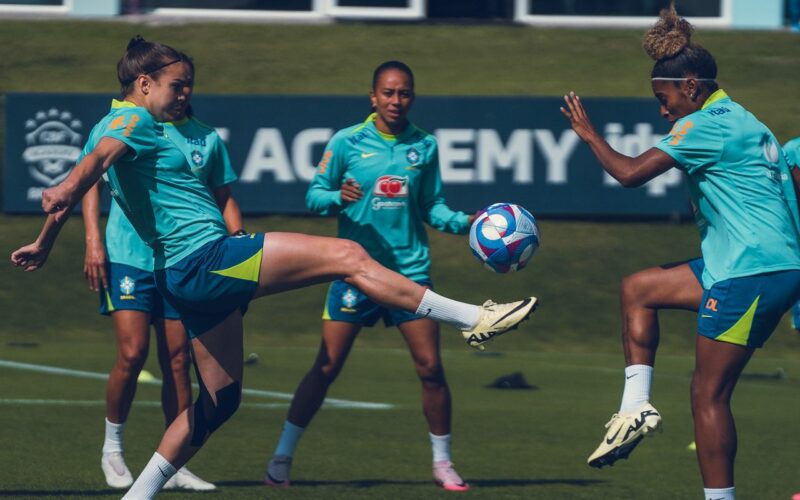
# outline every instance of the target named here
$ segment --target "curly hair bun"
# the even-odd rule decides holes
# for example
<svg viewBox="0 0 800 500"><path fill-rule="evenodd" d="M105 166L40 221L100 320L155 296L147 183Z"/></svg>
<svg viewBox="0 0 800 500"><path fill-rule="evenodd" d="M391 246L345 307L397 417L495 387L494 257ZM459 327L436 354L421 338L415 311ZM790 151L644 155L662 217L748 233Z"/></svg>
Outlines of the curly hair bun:
<svg viewBox="0 0 800 500"><path fill-rule="evenodd" d="M656 61L673 57L678 54L686 47L690 45L690 40L694 30L693 26L686 20L678 16L673 0L668 9L663 9L660 13L660 17L656 24L648 30L643 39L643 48L652 59Z"/></svg>

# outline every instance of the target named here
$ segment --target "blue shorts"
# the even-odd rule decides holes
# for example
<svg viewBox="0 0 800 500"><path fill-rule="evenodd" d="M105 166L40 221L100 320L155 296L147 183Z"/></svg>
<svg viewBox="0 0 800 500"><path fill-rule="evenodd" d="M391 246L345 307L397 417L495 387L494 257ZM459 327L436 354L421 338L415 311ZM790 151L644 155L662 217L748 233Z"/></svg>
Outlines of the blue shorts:
<svg viewBox="0 0 800 500"><path fill-rule="evenodd" d="M755 348L762 347L789 308L800 298L800 270L787 270L734 278L715 283L710 289L704 289L698 317L698 330L699 334L712 339ZM702 259L696 259L688 263L697 276L704 266Z"/></svg>
<svg viewBox="0 0 800 500"><path fill-rule="evenodd" d="M164 296L177 310L190 338L195 338L219 324L238 308L244 314L257 289L262 257L264 233L257 233L230 237L226 236L205 245L172 266L155 272L157 286Z"/></svg>
<svg viewBox="0 0 800 500"><path fill-rule="evenodd" d="M356 288L343 281L335 281L330 284L322 317L323 320L330 320L361 324L368 327L374 326L379 319L383 319L385 326L395 326L405 322L423 318L412 313L399 309L389 309L375 303ZM432 283L428 280L418 280L418 284L432 289Z"/></svg>
<svg viewBox="0 0 800 500"><path fill-rule="evenodd" d="M125 310L142 311L151 315L151 319L162 318L175 320L179 319L179 313L165 299L156 286L154 273L124 264L110 262L105 265L110 289L101 289L99 293L100 303L100 313L104 315L111 315L114 311Z"/></svg>

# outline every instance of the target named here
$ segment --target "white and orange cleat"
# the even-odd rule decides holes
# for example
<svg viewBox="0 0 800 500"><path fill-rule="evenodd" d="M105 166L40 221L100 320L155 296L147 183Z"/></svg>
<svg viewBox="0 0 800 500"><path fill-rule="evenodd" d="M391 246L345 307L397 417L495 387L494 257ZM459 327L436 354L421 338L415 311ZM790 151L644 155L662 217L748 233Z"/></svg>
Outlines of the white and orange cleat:
<svg viewBox="0 0 800 500"><path fill-rule="evenodd" d="M435 484L448 491L466 491L470 489L470 487L460 476L455 469L453 463L448 460L433 462L433 480Z"/></svg>

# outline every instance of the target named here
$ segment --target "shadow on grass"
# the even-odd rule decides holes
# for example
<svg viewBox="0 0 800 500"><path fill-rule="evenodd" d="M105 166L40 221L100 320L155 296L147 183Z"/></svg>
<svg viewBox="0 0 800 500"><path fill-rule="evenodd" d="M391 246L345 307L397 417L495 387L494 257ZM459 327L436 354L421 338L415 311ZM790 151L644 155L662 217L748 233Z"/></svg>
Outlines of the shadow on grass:
<svg viewBox="0 0 800 500"><path fill-rule="evenodd" d="M54 497L89 497L114 495L119 496L124 494L125 490L113 489L92 490L82 489L10 489L8 490L0 489L0 497L10 497L14 498L23 497L41 496Z"/></svg>
<svg viewBox="0 0 800 500"><path fill-rule="evenodd" d="M392 485L404 485L411 486L432 484L430 480L398 480L376 479L354 479L350 480L294 480L290 483L292 488L310 488L334 486L339 486L357 488L368 488ZM468 481L470 485L481 488L514 487L519 487L543 485L558 485L591 486L605 483L608 481L581 479L521 479L506 478L502 479L476 479ZM214 483L219 487L263 487L263 483L259 481L218 481Z"/></svg>

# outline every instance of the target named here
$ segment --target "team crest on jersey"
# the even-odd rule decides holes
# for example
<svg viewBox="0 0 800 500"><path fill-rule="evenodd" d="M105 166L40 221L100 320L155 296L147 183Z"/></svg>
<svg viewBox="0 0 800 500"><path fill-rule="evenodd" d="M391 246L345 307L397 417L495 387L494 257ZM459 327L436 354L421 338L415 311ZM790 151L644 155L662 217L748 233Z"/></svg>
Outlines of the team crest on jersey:
<svg viewBox="0 0 800 500"><path fill-rule="evenodd" d="M202 167L204 163L204 157L200 151L198 150L194 150L191 154L191 159L193 164L197 167Z"/></svg>
<svg viewBox="0 0 800 500"><path fill-rule="evenodd" d="M352 289L348 288L342 296L342 301L346 308L352 310L356 304L357 300L357 296Z"/></svg>
<svg viewBox="0 0 800 500"><path fill-rule="evenodd" d="M408 161L411 165L415 165L419 162L421 157L420 154L415 148L411 147L412 148L409 148L406 154L406 157Z"/></svg>
<svg viewBox="0 0 800 500"><path fill-rule="evenodd" d="M82 127L82 122L74 118L71 112L52 108L46 111L41 110L36 113L34 118L25 121L25 135L26 147L22 155L22 159L28 166L31 177L41 184L47 187L55 186L65 179L71 170L81 153L82 135L78 132ZM38 196L33 199L40 199L42 190L38 190ZM30 189L28 199L32 198Z"/></svg>
<svg viewBox="0 0 800 500"><path fill-rule="evenodd" d="M131 300L135 298L132 294L134 293L136 287L136 283L133 279L126 275L119 282L119 287L122 294L120 297L123 300Z"/></svg>

